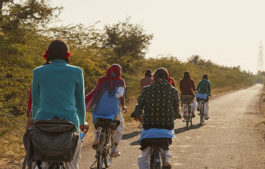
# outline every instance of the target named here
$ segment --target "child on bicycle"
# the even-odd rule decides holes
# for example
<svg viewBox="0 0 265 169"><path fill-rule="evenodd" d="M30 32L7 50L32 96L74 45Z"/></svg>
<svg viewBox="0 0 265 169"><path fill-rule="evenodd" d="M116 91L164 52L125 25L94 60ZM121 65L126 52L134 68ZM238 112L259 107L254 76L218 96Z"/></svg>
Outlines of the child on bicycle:
<svg viewBox="0 0 265 169"><path fill-rule="evenodd" d="M204 94L208 95L205 103L204 104L204 112L206 116L206 120L210 119L209 118L209 96L211 96L211 83L208 79L208 75L206 74L204 74L202 78L202 80L200 80L197 86L197 93L200 94ZM201 105L198 105L198 109L200 106Z"/></svg>
<svg viewBox="0 0 265 169"><path fill-rule="evenodd" d="M190 78L190 76L189 72L184 72L183 78L184 79L180 80L180 85L179 83L181 94L181 99L182 101L186 99L190 99L192 104L192 117L194 118L195 116L194 111L195 113L197 102L196 104L196 100L194 96L195 96L194 94L196 93L194 81ZM183 105L182 106L183 117L185 118L186 116Z"/></svg>
<svg viewBox="0 0 265 169"><path fill-rule="evenodd" d="M125 81L121 77L121 66L117 64L113 64L106 72L105 76L99 78L96 88L91 91L86 97L86 108L94 108L93 113L93 120L94 126L97 122L98 118L108 119L113 120L115 119L120 121L120 125L118 127L114 132L114 145L112 149L111 156L116 157L120 156L120 152L117 149L123 134L124 130L124 120L121 112L120 105L121 105L122 110L126 111L127 109L125 105L125 100L124 96L125 92ZM93 149L97 149L99 136L99 130L94 127L94 135L95 139L92 145Z"/></svg>
<svg viewBox="0 0 265 169"><path fill-rule="evenodd" d="M178 93L177 89L170 84L168 80L168 70L164 68L160 68L155 71L154 76L154 83L148 86L144 87L143 93L139 96L137 104L134 111L131 116L137 120L142 120L143 128L140 140L141 144L142 154L138 158L138 163L139 169L150 169L150 146L145 145L143 141L150 138L163 139L167 138L171 143L173 137L175 137L174 132L174 120L177 118L181 118L181 115L179 113L179 102ZM165 146L164 145L162 153L164 153L165 159L163 165L163 169L170 169L171 167L169 160L171 156L169 149L169 144Z"/></svg>

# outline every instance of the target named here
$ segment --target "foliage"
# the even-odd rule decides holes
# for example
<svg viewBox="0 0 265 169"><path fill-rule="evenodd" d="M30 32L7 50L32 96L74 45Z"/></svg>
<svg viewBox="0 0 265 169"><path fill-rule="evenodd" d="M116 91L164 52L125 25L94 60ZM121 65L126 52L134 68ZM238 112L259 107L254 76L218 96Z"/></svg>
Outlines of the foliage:
<svg viewBox="0 0 265 169"><path fill-rule="evenodd" d="M102 40L102 44L103 48L109 48L113 50L115 55L108 61L111 62L115 62L120 64L123 68L124 73L125 72L129 70L127 69L132 66L135 62L135 61L144 59L145 54L148 49L149 44L150 46L150 41L152 40L153 36L152 34L148 34L146 33L141 25L133 24L130 23L130 19L128 18L123 22L119 22L115 24L111 25L106 25L104 29L104 35Z"/></svg>
<svg viewBox="0 0 265 169"><path fill-rule="evenodd" d="M189 71L196 84L201 79L202 74L208 74L214 89L235 88L252 85L255 76L248 72L243 71L238 67L228 67L220 66L210 61L206 61L199 56L193 56L186 62L180 62L176 57L146 58L144 57L153 36L145 32L142 26L130 23L129 19L112 25L107 25L102 29L96 28L96 24L88 26L80 25L70 25L52 28L39 27L48 22L59 13L61 8L49 6L46 0L26 0L21 4L12 3L12 0L0 0L0 94L0 136L5 139L0 145L10 149L14 148L9 144L12 140L20 145L20 149L13 152L23 151L21 139L23 132L23 127L25 123L28 93L31 82L33 68L41 65L45 62L42 57L52 39L61 39L67 42L71 53L70 63L79 66L83 69L86 89L86 94L95 87L98 77L104 75L107 68L114 63L118 63L122 65L123 71L122 77L125 79L127 87L126 99L130 104L130 112L133 108L136 100L140 92L139 79L143 76L146 69L150 69L154 70L160 67L164 67L171 71L171 76L175 78L176 84L182 78L184 71ZM13 157L4 151L0 157ZM2 8L1 4L6 6ZM128 115L124 118L128 119Z"/></svg>

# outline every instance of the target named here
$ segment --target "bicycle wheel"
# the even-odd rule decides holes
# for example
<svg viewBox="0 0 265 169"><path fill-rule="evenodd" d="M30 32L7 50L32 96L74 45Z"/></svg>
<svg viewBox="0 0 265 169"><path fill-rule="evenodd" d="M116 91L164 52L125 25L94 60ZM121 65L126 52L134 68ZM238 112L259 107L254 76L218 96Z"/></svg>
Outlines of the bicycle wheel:
<svg viewBox="0 0 265 169"><path fill-rule="evenodd" d="M187 105L185 102L184 105L183 103L184 113L186 117L184 118L186 123L186 128L189 129L189 115Z"/></svg>
<svg viewBox="0 0 265 169"><path fill-rule="evenodd" d="M189 116L190 128L192 125L192 118L191 107L189 103L188 108Z"/></svg>
<svg viewBox="0 0 265 169"><path fill-rule="evenodd" d="M186 128L189 129L190 128L190 124L189 124L191 120L191 115L190 108L189 104L187 104L187 108L188 108L187 112L186 123Z"/></svg>
<svg viewBox="0 0 265 169"><path fill-rule="evenodd" d="M102 169L103 167L103 155L99 153L97 155L97 169Z"/></svg>
<svg viewBox="0 0 265 169"><path fill-rule="evenodd" d="M105 168L107 168L111 165L112 159L111 154L110 156L111 152L111 146L110 146L112 142L110 138L111 136L111 129L108 129L108 133L107 131L106 136L105 142L106 140L105 144L104 153L104 157L103 161L104 161Z"/></svg>
<svg viewBox="0 0 265 169"><path fill-rule="evenodd" d="M202 102L200 106L200 124L202 125L204 122L204 103Z"/></svg>
<svg viewBox="0 0 265 169"><path fill-rule="evenodd" d="M103 129L101 129L99 136L99 141L100 145L99 143L96 156L97 165L97 169L101 169L103 168L104 156L104 152L103 154L104 148L106 131Z"/></svg>
<svg viewBox="0 0 265 169"><path fill-rule="evenodd" d="M152 151L151 149L150 160L150 169L162 169L161 159L161 155L159 149L160 148L154 147L156 148L151 147Z"/></svg>
<svg viewBox="0 0 265 169"><path fill-rule="evenodd" d="M104 162L105 168L107 168L111 165L112 159L111 155L110 154L106 154L108 155L104 156Z"/></svg>

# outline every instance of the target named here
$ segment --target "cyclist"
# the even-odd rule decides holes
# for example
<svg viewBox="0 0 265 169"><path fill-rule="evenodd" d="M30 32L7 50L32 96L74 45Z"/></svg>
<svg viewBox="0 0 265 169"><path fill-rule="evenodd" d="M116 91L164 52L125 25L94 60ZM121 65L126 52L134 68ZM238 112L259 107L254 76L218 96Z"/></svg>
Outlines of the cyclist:
<svg viewBox="0 0 265 169"><path fill-rule="evenodd" d="M142 92L144 87L152 84L153 83L152 74L152 70L148 69L148 71L147 69L145 73L145 77L144 77L140 80L141 94Z"/></svg>
<svg viewBox="0 0 265 169"><path fill-rule="evenodd" d="M174 130L174 120L177 118L181 118L181 115L179 113L179 104L178 93L177 89L170 84L168 80L168 70L164 68L160 68L155 71L154 76L154 82L152 85L144 87L143 93L139 96L137 104L134 111L131 116L137 120L142 120L143 125L143 129L141 133L141 138L140 138L142 153L138 158L138 165L140 169L145 169L150 168L150 147L142 144L144 139L153 138L167 138L172 141L171 138L175 137ZM163 151L165 156L165 160L162 168L166 168L170 169L171 167L169 160L172 157L167 144L167 147Z"/></svg>
<svg viewBox="0 0 265 169"><path fill-rule="evenodd" d="M86 108L94 108L93 113L93 123L96 124L98 118L109 119L113 120L116 119L120 121L120 125L118 127L114 132L114 145L112 149L111 156L116 157L120 156L120 152L117 149L123 134L124 130L124 120L121 112L120 105L121 105L123 111L127 111L125 104L125 96L124 98L125 90L125 81L121 77L121 66L117 64L113 64L106 72L105 76L99 78L96 88L91 91L86 97ZM94 135L95 139L92 145L95 150L98 146L99 130L94 127Z"/></svg>
<svg viewBox="0 0 265 169"><path fill-rule="evenodd" d="M208 75L206 74L204 74L202 78L202 80L200 80L197 86L197 93L200 94L207 94L208 96L206 101L204 105L204 112L206 116L206 120L210 119L209 118L209 103L208 105L209 96L211 96L211 83L208 79ZM200 105L198 105L198 108L200 108Z"/></svg>
<svg viewBox="0 0 265 169"><path fill-rule="evenodd" d="M85 122L85 113L84 90L84 82L82 69L78 67L70 65L68 60L70 56L67 45L63 41L59 40L53 40L50 44L44 56L47 60L47 64L34 69L33 73L32 92L32 117L34 122L41 120L47 120L57 118L63 119L72 122L76 127L79 130L86 127ZM81 142L79 138L73 159L71 162L66 162L65 164L66 168L71 169L78 169L81 155ZM43 164L43 168L45 168L44 166L48 164Z"/></svg>
<svg viewBox="0 0 265 169"><path fill-rule="evenodd" d="M168 71L169 76L168 79L169 83L173 86L176 87L175 82L173 77L171 77L171 73L172 72Z"/></svg>
<svg viewBox="0 0 265 169"><path fill-rule="evenodd" d="M180 80L180 84L178 85L180 85L181 95L182 101L184 98L182 97L186 97L191 96L192 100L193 100L192 107L192 116L194 119L195 115L194 113L196 109L196 98L195 100L194 95L196 92L194 82L190 77L190 76L189 72L184 72L183 78L184 79ZM183 104L182 107L183 116L185 119L186 115L184 113Z"/></svg>

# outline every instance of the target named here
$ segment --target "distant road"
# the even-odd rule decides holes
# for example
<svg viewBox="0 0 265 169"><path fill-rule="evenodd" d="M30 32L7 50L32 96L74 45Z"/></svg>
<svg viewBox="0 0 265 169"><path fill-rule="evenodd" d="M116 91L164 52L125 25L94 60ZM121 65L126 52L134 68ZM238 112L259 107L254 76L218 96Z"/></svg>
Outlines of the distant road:
<svg viewBox="0 0 265 169"><path fill-rule="evenodd" d="M196 116L193 128L189 130L185 130L185 124L180 120L176 120L175 130L176 136L170 149L173 155L172 162L173 169L265 169L265 148L264 139L260 132L254 128L254 125L260 121L262 116L259 113L259 96L262 89L262 85L256 85L249 88L220 96L210 100L210 118L203 127L199 125L199 119L197 114ZM122 156L114 159L110 169L137 169L137 157L141 154L137 140L139 139L140 130L136 128L134 129L128 129L125 133L120 148ZM83 147L81 163L80 169L88 169L95 159L94 156L95 154L90 145Z"/></svg>

